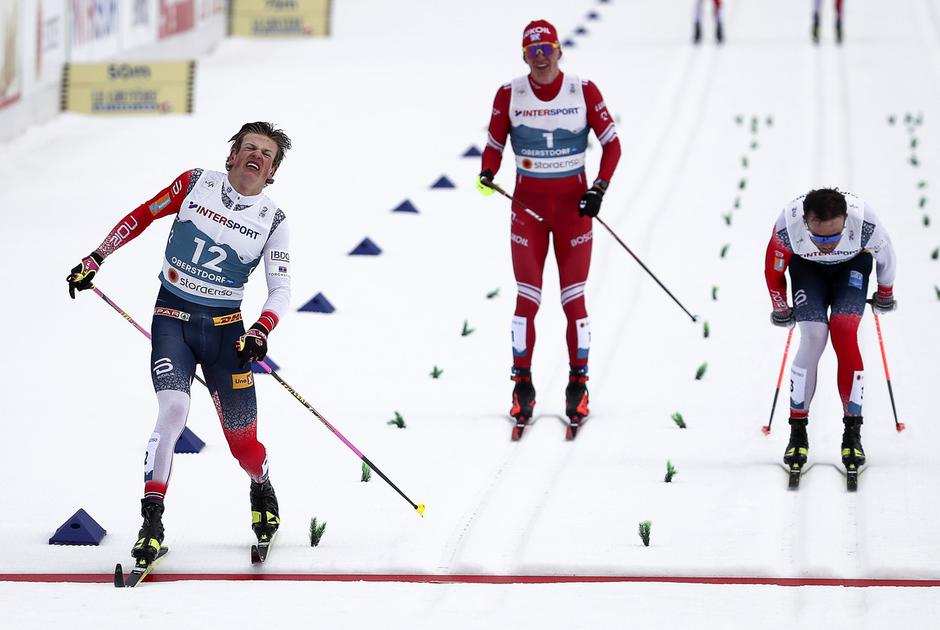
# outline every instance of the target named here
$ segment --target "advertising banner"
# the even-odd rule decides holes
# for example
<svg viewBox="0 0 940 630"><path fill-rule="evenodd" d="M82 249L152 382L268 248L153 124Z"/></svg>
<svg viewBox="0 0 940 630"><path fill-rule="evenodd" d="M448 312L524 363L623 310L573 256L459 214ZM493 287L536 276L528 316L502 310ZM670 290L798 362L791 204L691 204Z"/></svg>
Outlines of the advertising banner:
<svg viewBox="0 0 940 630"><path fill-rule="evenodd" d="M160 18L158 35L161 39L189 31L195 27L195 0L159 0L159 8Z"/></svg>
<svg viewBox="0 0 940 630"><path fill-rule="evenodd" d="M61 76L62 67L66 58L67 23L66 16L66 0L37 0L36 4L35 29L35 46L30 46L30 50L35 50L34 69L34 84L45 85L58 81Z"/></svg>
<svg viewBox="0 0 940 630"><path fill-rule="evenodd" d="M91 114L158 114L191 113L194 81L195 61L175 61L171 62L95 63L67 64L63 74L61 104L61 110Z"/></svg>
<svg viewBox="0 0 940 630"><path fill-rule="evenodd" d="M20 5L19 0L0 0L0 108L11 104L19 99L21 91L21 67L19 33Z"/></svg>
<svg viewBox="0 0 940 630"><path fill-rule="evenodd" d="M231 0L230 17L230 34L236 36L259 37L307 36L321 37L329 35L331 0Z"/></svg>
<svg viewBox="0 0 940 630"><path fill-rule="evenodd" d="M68 58L73 61L95 61L115 56L120 50L120 26L118 0L69 0L68 5L69 20L68 39L69 49Z"/></svg>
<svg viewBox="0 0 940 630"><path fill-rule="evenodd" d="M197 21L203 21L208 20L225 14L227 9L226 0L197 0L198 4L197 9Z"/></svg>
<svg viewBox="0 0 940 630"><path fill-rule="evenodd" d="M121 27L121 50L128 50L149 45L157 41L159 22L159 11L158 0L124 0L120 17Z"/></svg>

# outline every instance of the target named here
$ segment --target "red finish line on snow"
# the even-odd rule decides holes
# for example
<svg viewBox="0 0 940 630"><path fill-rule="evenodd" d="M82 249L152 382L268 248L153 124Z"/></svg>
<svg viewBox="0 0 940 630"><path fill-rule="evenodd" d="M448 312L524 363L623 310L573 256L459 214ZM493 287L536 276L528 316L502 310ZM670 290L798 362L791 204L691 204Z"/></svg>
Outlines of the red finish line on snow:
<svg viewBox="0 0 940 630"><path fill-rule="evenodd" d="M303 582L364 582L387 583L466 584L567 584L590 583L641 583L731 585L764 585L790 587L815 586L860 587L939 587L939 579L822 578L802 577L744 577L698 576L539 575L423 574L319 574L297 573L154 573L147 577L146 582L205 581L280 581ZM113 583L113 574L18 573L14 574L0 574L0 581L44 583Z"/></svg>

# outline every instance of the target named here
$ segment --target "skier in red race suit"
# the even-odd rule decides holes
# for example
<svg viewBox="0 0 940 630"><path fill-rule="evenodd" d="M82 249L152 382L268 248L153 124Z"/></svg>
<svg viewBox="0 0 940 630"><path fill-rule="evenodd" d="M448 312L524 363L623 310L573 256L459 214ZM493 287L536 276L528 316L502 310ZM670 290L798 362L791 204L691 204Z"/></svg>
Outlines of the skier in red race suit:
<svg viewBox="0 0 940 630"><path fill-rule="evenodd" d="M531 364L535 340L534 319L540 305L543 268L551 235L560 276L561 300L567 320L567 340L570 368L569 383L566 389L566 415L577 422L588 415L587 371L590 342L590 324L585 305L584 291L590 264L592 241L592 218L596 216L622 151L615 127L598 88L592 82L562 73L559 67L562 52L555 27L543 20L536 20L524 28L522 57L531 72L500 87L495 97L478 184L482 193L491 193L489 186L500 166L507 135L511 140L516 159L516 177L510 235L513 265L518 291L512 326L513 371L511 379L515 382L511 415L523 424L532 418L536 394L532 383ZM599 173L589 189L585 172L585 155L589 130L593 130L603 149ZM523 211L521 204L543 217L542 223Z"/></svg>
<svg viewBox="0 0 940 630"><path fill-rule="evenodd" d="M843 25L842 21L843 13L843 0L834 0L835 18L835 34L837 43L841 44L843 40ZM814 44L819 44L820 13L822 0L814 0L813 11L813 18L811 36Z"/></svg>
<svg viewBox="0 0 940 630"><path fill-rule="evenodd" d="M703 6L706 0L696 0L694 10L693 43L697 44L701 41L703 32L701 24L703 16ZM721 16L721 0L713 0L713 11L715 23L715 36L717 44L723 43L724 38L723 27Z"/></svg>

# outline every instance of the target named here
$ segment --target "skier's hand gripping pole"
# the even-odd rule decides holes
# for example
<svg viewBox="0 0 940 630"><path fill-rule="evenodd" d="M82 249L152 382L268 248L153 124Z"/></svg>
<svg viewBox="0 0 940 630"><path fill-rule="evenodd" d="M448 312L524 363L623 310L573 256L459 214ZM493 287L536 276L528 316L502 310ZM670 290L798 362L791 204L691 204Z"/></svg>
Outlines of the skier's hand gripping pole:
<svg viewBox="0 0 940 630"><path fill-rule="evenodd" d="M364 462L394 489L423 517L425 510L425 504L416 504L408 497L378 468L332 425L311 405L282 379L265 361L261 360L257 363L263 370L270 374L289 392L312 413L332 432ZM113 308L147 338L151 340L151 334L142 327L128 314L96 287L91 287L95 293ZM205 382L196 374L195 378L208 387Z"/></svg>

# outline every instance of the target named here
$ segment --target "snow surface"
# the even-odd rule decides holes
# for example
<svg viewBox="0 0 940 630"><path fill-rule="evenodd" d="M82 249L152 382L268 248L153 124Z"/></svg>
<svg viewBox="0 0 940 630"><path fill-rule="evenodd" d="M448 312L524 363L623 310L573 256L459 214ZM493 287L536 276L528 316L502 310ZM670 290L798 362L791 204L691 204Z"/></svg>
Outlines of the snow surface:
<svg viewBox="0 0 940 630"><path fill-rule="evenodd" d="M378 477L361 484L359 460L273 381L259 376L260 435L268 450L284 523L266 572L734 576L938 579L936 412L924 393L938 381L936 221L925 229L922 215L933 215L940 91L940 0L853 0L846 5L846 44L833 45L831 7L826 5L821 46L809 44L809 2L727 1L725 45L689 43L691 1L529 2L336 1L333 38L314 41L227 41L198 65L195 115L151 119L62 116L2 146L0 176L9 227L0 237L8 266L1 377L8 407L0 441L5 477L0 533L0 573L106 573L127 555L140 523L141 460L155 417L146 340L90 292L69 301L63 277L126 212L190 167L222 168L228 138L245 120L274 120L295 140L270 192L292 221L295 307L322 291L337 308L332 316L292 312L271 337L271 354L285 378L416 502L428 504L423 520ZM283 626L305 621L330 627L690 627L707 628L819 626L861 628L923 624L940 613L936 589L605 584L524 586L177 582L117 595L106 585L0 584L0 619L5 627L212 627ZM707 339L598 225L587 297L593 328L591 371L592 418L574 443L564 442L563 397L567 366L556 268L548 260L534 369L539 417L519 443L509 443L509 326L514 300L505 199L480 197L472 184L480 162L458 157L470 144L483 145L492 97L500 84L526 71L517 53L521 28L537 16L552 20L565 35L584 23L590 32L565 51L563 68L596 81L616 116L624 154L601 215L711 331ZM786 334L769 325L762 256L779 208L804 191L837 184L869 200L885 222L899 252L898 311L882 320L903 433L895 432L872 319L866 316L859 334L868 375L864 435L870 462L857 495L846 494L839 464L840 410L831 350L823 357L810 432L812 469L798 494L788 493L780 461L787 435L784 391L770 438L763 436ZM248 481L228 451L209 398L196 386L188 426L208 443L201 455L177 455L165 518L169 554L159 570L171 573L248 572ZM97 285L146 327L158 285L156 275L170 222L164 220L106 262ZM109 531L99 548L46 545L55 528L81 506ZM264 281L254 278L243 310L251 321L264 299ZM376 258L345 255L366 235L384 250ZM329 524L320 547L309 547L307 528L311 516ZM639 542L637 523L653 521L651 547ZM457 183L455 191L428 189L442 173ZM417 216L389 212L405 198L416 204ZM667 458L679 469L673 484L662 483ZM906 128L907 113L923 114L923 126ZM680 431L669 418L678 410L689 425ZM497 181L512 182L509 155ZM398 410L408 429L386 426ZM465 319L476 332L460 337Z"/></svg>

